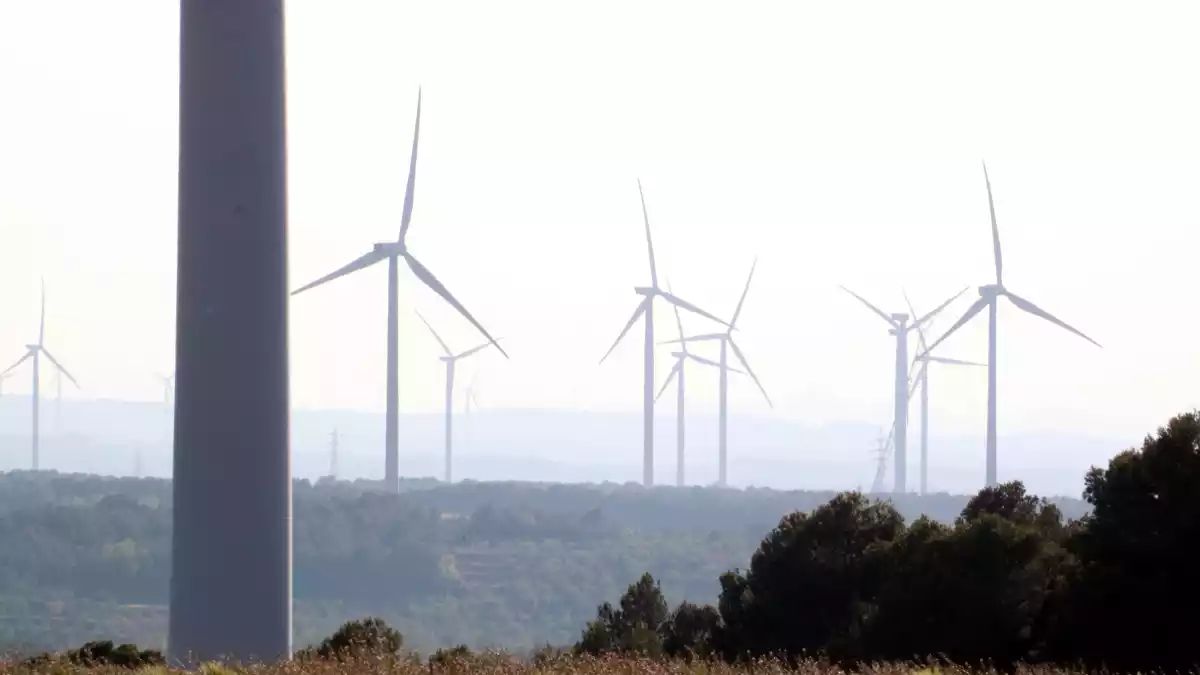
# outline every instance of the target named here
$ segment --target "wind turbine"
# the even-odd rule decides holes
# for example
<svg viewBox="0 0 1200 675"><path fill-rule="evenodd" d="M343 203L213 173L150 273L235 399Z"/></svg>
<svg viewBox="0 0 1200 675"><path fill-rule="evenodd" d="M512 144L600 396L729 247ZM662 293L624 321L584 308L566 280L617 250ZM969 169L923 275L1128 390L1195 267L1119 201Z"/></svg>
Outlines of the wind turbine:
<svg viewBox="0 0 1200 675"><path fill-rule="evenodd" d="M372 250L337 270L292 292L293 296L385 260L388 262L387 336L387 377L385 443L385 481L389 491L398 491L398 381L397 377L398 355L398 322L397 318L398 274L398 260L403 259L418 279L440 296L460 313L504 355L508 356L487 331L427 268L407 249L406 238L410 223L413 207L420 122L421 94L419 89L414 135L400 229L398 238L395 242L376 243Z"/></svg>
<svg viewBox="0 0 1200 675"><path fill-rule="evenodd" d="M336 426L332 431L330 436L331 438L330 453L329 476L336 482L339 468L338 463L339 440L340 436Z"/></svg>
<svg viewBox="0 0 1200 675"><path fill-rule="evenodd" d="M906 480L907 458L906 450L909 395L908 353L907 340L908 332L928 321L965 292L965 288L944 302L925 316L919 318L911 325L906 322L911 318L908 314L898 313L888 314L844 286L840 288L858 300L890 325L889 334L896 337L894 393L894 421L895 475L893 490L898 493L906 493Z"/></svg>
<svg viewBox="0 0 1200 675"><path fill-rule="evenodd" d="M1003 284L1001 247L991 187L985 163L983 169L987 191L992 230L993 247L996 277L996 283L978 287L980 298L970 306L961 318L928 348L930 352L987 306L989 310L988 384L988 397L986 486L997 485L997 440L996 431L997 403L996 380L997 316L999 298L1006 297L1019 309L1050 322L1100 347L1099 343L1025 299L1013 293Z"/></svg>
<svg viewBox="0 0 1200 675"><path fill-rule="evenodd" d="M638 186L643 213L650 264L651 282L650 287L635 287L635 293L643 297L635 311L610 348L600 360L600 365L606 360L637 320L644 314L645 318L643 406L643 484L647 487L653 486L653 448L654 356L653 299L659 296L671 304L724 325L728 325L711 314L659 287L649 222L641 182L638 178Z"/></svg>
<svg viewBox="0 0 1200 675"><path fill-rule="evenodd" d="M914 361L914 365L919 362L921 366L917 376L913 379L909 394L910 401L915 389L919 387L921 391L920 411L920 493L923 497L927 492L928 446L928 398L929 394L928 375L928 367L930 363L939 363L949 365L982 367L987 364L936 356L929 354L923 328L919 323L917 327L919 352ZM915 316L917 313L905 292L905 299L911 313Z"/></svg>
<svg viewBox="0 0 1200 675"><path fill-rule="evenodd" d="M489 341L457 354L453 353L431 325L418 311L417 315L433 335L444 351L444 355L440 358L446 365L445 423L445 441L444 474L446 483L452 483L452 421L453 391L455 368L457 362L474 354L489 346L494 345L499 349L498 343L489 337Z"/></svg>
<svg viewBox="0 0 1200 675"><path fill-rule="evenodd" d="M21 358L0 374L5 377L27 360L32 359L32 469L36 472L39 468L39 438L40 434L39 415L39 406L40 388L39 384L40 366L40 357L44 355L49 360L56 370L64 375L78 388L78 383L70 373L58 362L44 345L45 323L45 289L43 280L41 286L41 309L38 339L36 343L26 345L26 352Z"/></svg>
<svg viewBox="0 0 1200 675"><path fill-rule="evenodd" d="M720 342L720 359L717 365L720 369L719 400L719 469L718 486L723 487L727 486L727 407L728 371L740 372L728 366L727 351L731 349L765 398L769 406L773 408L773 404L761 383L754 373L743 353L733 339L733 333L749 289L757 263L756 258L752 265L747 281L732 318L725 332L697 335L668 343L680 343L715 340Z"/></svg>
<svg viewBox="0 0 1200 675"><path fill-rule="evenodd" d="M680 338L679 343L681 347L680 351L673 352L676 362L655 398L655 403L659 399L673 380L677 379L677 468L676 483L678 487L683 487L685 483L685 384L684 367L687 360L692 360L705 365L721 368L721 364L688 352L687 343L684 339L681 317L678 308L673 305ZM742 372L735 369L730 369L736 372Z"/></svg>

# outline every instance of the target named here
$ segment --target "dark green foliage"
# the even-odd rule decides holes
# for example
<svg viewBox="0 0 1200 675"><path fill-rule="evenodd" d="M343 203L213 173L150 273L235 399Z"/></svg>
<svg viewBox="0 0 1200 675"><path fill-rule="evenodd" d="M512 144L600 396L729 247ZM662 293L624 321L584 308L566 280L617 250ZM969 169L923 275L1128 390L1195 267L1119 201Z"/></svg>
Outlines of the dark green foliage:
<svg viewBox="0 0 1200 675"><path fill-rule="evenodd" d="M359 658L365 656L392 656L397 654L403 645L403 637L397 629L392 628L382 619L374 617L346 622L331 636L325 639L316 650L317 656L326 659Z"/></svg>
<svg viewBox="0 0 1200 675"><path fill-rule="evenodd" d="M117 646L111 641L91 641L78 648L70 650L60 656L45 654L26 660L25 664L31 667L44 666L61 659L73 664L89 668L110 666L133 669L166 664L161 652L153 650L140 650L135 644L122 644Z"/></svg>
<svg viewBox="0 0 1200 675"><path fill-rule="evenodd" d="M873 501L857 493L843 493L809 514L793 513L785 516L753 555L747 572L730 572L721 577L720 613L725 625L727 657L758 656L781 653L797 656L825 650L840 654L850 654L880 590L887 567L889 545L904 533L903 519L889 503Z"/></svg>
<svg viewBox="0 0 1200 675"><path fill-rule="evenodd" d="M659 628L663 654L670 657L690 660L694 658L707 659L716 653L722 627L720 613L711 605L698 605L688 602L682 602Z"/></svg>
<svg viewBox="0 0 1200 675"><path fill-rule="evenodd" d="M633 654L656 657L662 653L662 642L658 631L668 618L668 607L658 583L648 574L643 574L639 580L630 586L619 602L619 608L614 608L607 602L598 607L596 619L589 623L576 647L576 652L596 655L610 653Z"/></svg>
<svg viewBox="0 0 1200 675"><path fill-rule="evenodd" d="M1092 663L1122 669L1187 669L1197 662L1195 609L1200 605L1200 586L1197 582L1195 558L1196 542L1200 540L1200 411L1174 417L1153 436L1147 436L1139 450L1129 450L1113 458L1105 469L1095 468L1087 475L1085 497L1094 509L1071 539L1071 546L1079 560L1079 569L1066 594L1065 605L1071 616L1069 628L1054 646L1059 658L1081 657Z"/></svg>
<svg viewBox="0 0 1200 675"><path fill-rule="evenodd" d="M432 666L445 666L455 662L459 662L471 659L474 655L472 651L465 645L459 645L449 648L440 648L429 657L429 664Z"/></svg>

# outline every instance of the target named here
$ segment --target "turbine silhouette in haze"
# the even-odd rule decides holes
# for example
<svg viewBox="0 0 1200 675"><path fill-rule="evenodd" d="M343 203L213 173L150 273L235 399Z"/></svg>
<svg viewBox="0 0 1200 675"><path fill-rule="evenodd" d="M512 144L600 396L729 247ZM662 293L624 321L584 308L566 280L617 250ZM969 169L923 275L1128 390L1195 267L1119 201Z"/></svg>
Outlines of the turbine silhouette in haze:
<svg viewBox="0 0 1200 675"><path fill-rule="evenodd" d="M928 350L923 327L917 324L919 354L915 357L913 365L920 363L920 369L912 381L908 396L910 401L916 388L921 389L920 412L920 495L927 495L928 457L928 398L929 394L928 375L928 367L930 363L939 363L949 365L983 367L987 364L930 355ZM913 316L918 315L905 292L905 300Z"/></svg>
<svg viewBox="0 0 1200 675"><path fill-rule="evenodd" d="M683 487L685 483L685 364L690 359L702 364L720 368L721 364L688 352L687 343L683 341L684 335L681 318L678 307L673 305L679 336L680 351L673 352L676 362L655 398L655 403L659 399L673 380L677 380L677 462L676 483L677 487Z"/></svg>
<svg viewBox="0 0 1200 675"><path fill-rule="evenodd" d="M399 234L397 241L375 244L372 250L335 271L291 292L295 295L386 260L388 264L387 333L387 376L385 438L385 481L388 489L395 492L399 490L398 462L398 323L397 319L398 273L398 261L403 258L416 277L458 311L507 358L506 354L487 331L429 270L407 249L406 238L412 215L416 174L421 108L421 95L419 91L413 142Z"/></svg>
<svg viewBox="0 0 1200 675"><path fill-rule="evenodd" d="M78 383L72 375L59 363L45 346L44 342L45 332L45 290L43 281L41 285L41 308L38 338L36 343L26 345L26 352L21 358L0 374L1 377L7 376L26 361L32 359L32 438L31 442L32 470L38 470L40 463L39 452L40 430L39 417L40 381L40 356L45 356L59 373L63 374L78 388Z"/></svg>
<svg viewBox="0 0 1200 675"><path fill-rule="evenodd" d="M653 460L654 353L653 300L659 296L671 304L709 319L723 325L727 324L709 313L659 287L654 253L642 186L639 178L638 185L642 208L650 263L651 283L650 287L635 287L635 292L643 297L635 311L610 348L600 360L601 364L606 360L637 320L644 314L645 320L643 401L643 484L647 487L653 486Z"/></svg>
<svg viewBox="0 0 1200 675"><path fill-rule="evenodd" d="M769 406L773 408L773 404L761 383L753 371L741 350L733 339L733 332L745 302L757 263L756 258L752 265L747 281L732 318L724 332L698 335L667 342L680 343L715 340L720 342L720 359L717 365L720 370L719 399L719 467L718 486L725 487L727 482L727 414L728 372L735 369L728 367L727 351L731 349L740 363L746 370L766 400Z"/></svg>
<svg viewBox="0 0 1200 675"><path fill-rule="evenodd" d="M929 347L930 352L987 306L989 313L988 380L988 397L986 477L986 486L997 485L997 440L996 431L997 403L996 380L997 316L999 298L1006 297L1019 309L1050 322L1100 347L1099 343L1027 300L1010 291L1003 283L1003 262L990 180L984 162L983 169L988 197L992 234L996 279L995 283L979 287L980 298L970 306L961 318Z"/></svg>
<svg viewBox="0 0 1200 675"><path fill-rule="evenodd" d="M898 493L906 493L906 480L907 458L906 449L909 394L908 356L907 339L908 332L930 320L966 291L966 287L926 315L917 319L912 325L907 323L911 316L901 313L888 314L844 286L840 286L844 291L858 300L890 325L889 334L896 337L894 392L894 433L893 438L895 453L895 476L893 490Z"/></svg>
<svg viewBox="0 0 1200 675"><path fill-rule="evenodd" d="M165 405L170 406L172 399L174 388L174 374L168 375L157 374L156 377L163 385L163 402Z"/></svg>
<svg viewBox="0 0 1200 675"><path fill-rule="evenodd" d="M452 420L453 392L455 368L457 362L474 354L489 346L495 345L499 350L498 340L486 342L463 352L456 354L452 352L444 341L432 326L418 311L417 315L433 335L444 351L444 355L440 359L446 364L445 425L445 435L444 480L448 483L452 482Z"/></svg>

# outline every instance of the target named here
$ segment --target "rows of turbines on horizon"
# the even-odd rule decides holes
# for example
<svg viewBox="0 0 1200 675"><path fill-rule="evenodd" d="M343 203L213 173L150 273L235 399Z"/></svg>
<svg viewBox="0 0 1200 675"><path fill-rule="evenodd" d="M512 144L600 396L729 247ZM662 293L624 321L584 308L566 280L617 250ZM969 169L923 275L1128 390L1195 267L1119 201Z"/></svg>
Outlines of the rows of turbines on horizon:
<svg viewBox="0 0 1200 675"><path fill-rule="evenodd" d="M1003 282L1003 261L990 181L985 164L983 170L991 220L996 282L979 287L979 298L938 339L928 342L926 332L933 319L968 290L964 288L922 316L904 294L908 312L888 313L844 286L843 290L888 324L888 333L895 338L894 415L890 432L881 442L872 492L883 492L889 456L894 468L892 491L907 492L909 404L920 390L920 494L928 491L929 364L987 367L988 382L986 446L986 485L997 484L997 405L996 376L997 311L1000 298L1008 298L1018 309L1053 323L1100 347L1088 336L1008 289ZM738 303L727 321L705 310L660 285L644 191L638 181L650 270L649 285L633 288L641 300L600 363L604 363L640 318L644 324L643 436L643 485L654 486L654 406L674 381L676 385L676 485L685 486L685 366L690 362L719 370L718 486L728 486L727 407L729 374L748 375L770 407L774 405L734 337L757 263L752 263ZM371 250L342 267L291 292L295 296L386 260L388 265L385 448L385 483L391 491L399 488L398 397L398 263L402 259L417 278L447 302L479 331L486 341L463 351L454 351L424 316L418 315L444 353L439 357L445 366L444 481L453 481L452 420L456 364L492 346L508 359L500 338L494 338L407 247L406 240L414 203L422 96L418 93L413 142L398 239L374 245ZM45 287L43 282L37 342L29 344L20 359L0 373L0 394L5 380L28 360L32 367L32 469L39 469L39 376L42 356L48 360L59 377L58 396L61 401L61 376L79 388L78 382L45 346ZM989 313L988 357L985 363L945 357L933 353L948 337L986 308ZM658 298L672 306L677 338L655 342L654 301ZM674 365L656 393L654 370L656 346L673 344ZM719 326L714 332L685 335L680 309ZM717 343L718 357L709 359L688 347L700 343ZM163 403L171 404L174 375L157 375L163 385ZM333 432L330 471L336 476L337 431ZM913 358L909 358L909 334L915 332L918 342ZM474 391L467 390L467 411L474 400ZM741 368L729 363L731 351ZM140 474L140 455L134 470Z"/></svg>

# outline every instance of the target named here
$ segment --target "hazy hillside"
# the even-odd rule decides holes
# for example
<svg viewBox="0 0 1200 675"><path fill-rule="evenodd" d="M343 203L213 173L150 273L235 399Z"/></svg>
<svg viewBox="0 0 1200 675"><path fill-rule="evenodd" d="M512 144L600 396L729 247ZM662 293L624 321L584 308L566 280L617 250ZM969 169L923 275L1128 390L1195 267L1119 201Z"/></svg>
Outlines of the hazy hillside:
<svg viewBox="0 0 1200 675"><path fill-rule="evenodd" d="M568 482L640 480L640 418L637 414L555 410L481 410L456 418L456 476L481 480L523 480ZM874 475L873 453L880 426L854 422L815 428L778 420L739 416L730 425L730 483L789 489L869 489ZM52 400L44 402L42 468L131 476L139 448L145 475L170 476L170 411L160 403L65 400L58 415ZM1067 434L1002 435L1001 479L1020 478L1037 493L1078 496L1084 471L1141 439L1099 439ZM328 473L330 433L335 427L340 432L340 475L347 478L378 478L382 472L382 415L355 411L297 410L293 413L293 463L295 476L315 478ZM930 488L966 494L982 485L983 439L934 436L930 440ZM435 476L441 473L442 421L440 415L401 415L402 474L412 476ZM11 395L0 398L0 469L28 469L29 398ZM691 484L711 484L716 478L716 418L699 414L688 417L688 477ZM655 440L663 450L655 468L662 481L671 481L674 475L674 428L669 414L660 414ZM909 476L917 476L914 451Z"/></svg>

